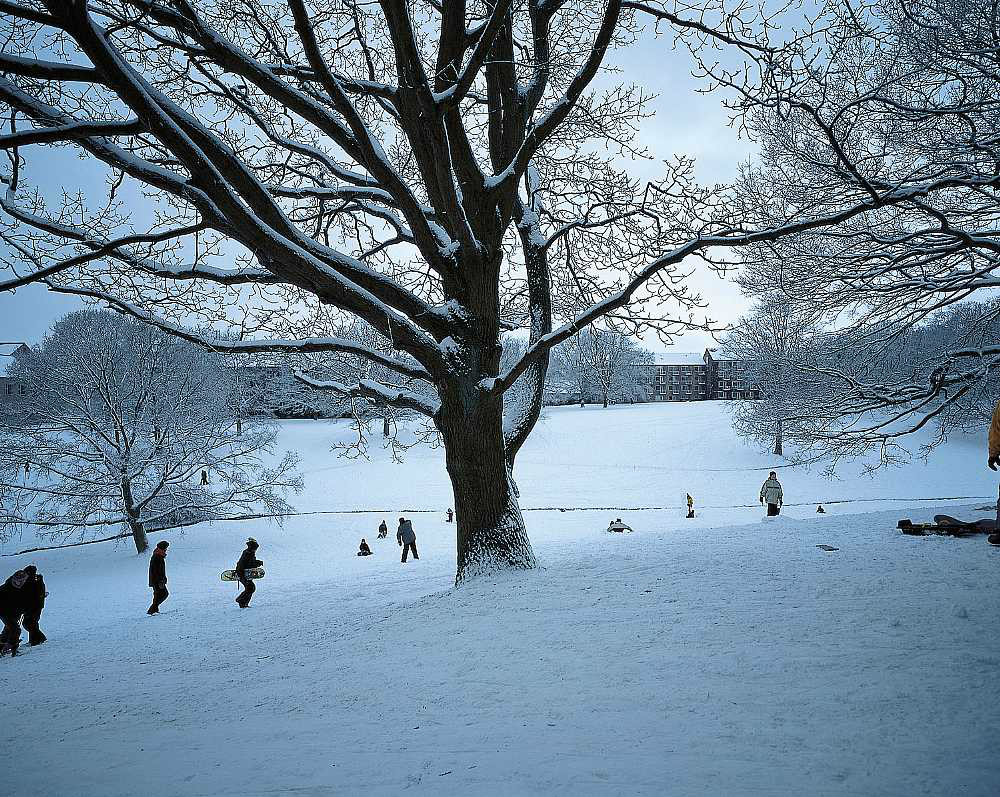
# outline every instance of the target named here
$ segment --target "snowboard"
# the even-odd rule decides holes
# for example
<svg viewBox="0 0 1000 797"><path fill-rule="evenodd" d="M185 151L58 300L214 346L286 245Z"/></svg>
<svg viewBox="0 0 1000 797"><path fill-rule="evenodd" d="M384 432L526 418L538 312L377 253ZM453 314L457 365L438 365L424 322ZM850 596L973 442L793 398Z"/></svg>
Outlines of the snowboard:
<svg viewBox="0 0 1000 797"><path fill-rule="evenodd" d="M246 575L252 580L263 578L265 574L265 570L261 567L246 570ZM238 581L236 570L226 570L221 573L220 577L222 581L233 582Z"/></svg>

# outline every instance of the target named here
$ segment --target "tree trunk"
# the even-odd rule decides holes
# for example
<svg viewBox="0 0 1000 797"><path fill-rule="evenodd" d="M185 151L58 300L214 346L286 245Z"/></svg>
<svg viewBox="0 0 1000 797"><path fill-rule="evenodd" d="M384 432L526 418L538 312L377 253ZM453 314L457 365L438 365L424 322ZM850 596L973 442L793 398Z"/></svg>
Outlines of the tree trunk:
<svg viewBox="0 0 1000 797"><path fill-rule="evenodd" d="M457 584L469 578L505 570L531 569L537 565L530 544L512 480L506 462L501 397L482 398L472 380L462 385L450 381L443 392L442 409L434 419L445 442L446 464L453 487L457 528Z"/></svg>
<svg viewBox="0 0 1000 797"><path fill-rule="evenodd" d="M123 476L121 483L121 490L127 521L132 534L133 540L136 547L137 553L141 554L148 549L148 543L146 533L143 525L134 510L134 502L130 484L127 478Z"/></svg>
<svg viewBox="0 0 1000 797"><path fill-rule="evenodd" d="M131 530L134 543L136 547L137 553L141 554L148 549L148 542L146 533L143 524L140 522L129 521L130 530Z"/></svg>
<svg viewBox="0 0 1000 797"><path fill-rule="evenodd" d="M783 456L783 429L782 420L779 419L776 424L775 440L774 455Z"/></svg>
<svg viewBox="0 0 1000 797"><path fill-rule="evenodd" d="M383 417L383 437L387 439L390 435L390 424L388 415Z"/></svg>

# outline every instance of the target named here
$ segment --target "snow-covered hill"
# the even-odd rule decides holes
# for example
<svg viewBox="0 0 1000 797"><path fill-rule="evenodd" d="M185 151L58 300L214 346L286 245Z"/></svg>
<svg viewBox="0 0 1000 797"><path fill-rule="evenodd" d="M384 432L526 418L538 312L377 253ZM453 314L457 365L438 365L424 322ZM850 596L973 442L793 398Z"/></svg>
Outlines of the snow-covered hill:
<svg viewBox="0 0 1000 797"><path fill-rule="evenodd" d="M351 437L343 423L288 422L281 442L303 453L307 490L295 503L304 512L379 510L375 513L302 515L279 527L262 519L166 534L171 596L158 617L147 618L146 558L109 544L1 558L6 572L34 561L51 591L42 624L51 642L0 663L4 691L0 729L11 794L23 795L529 794L935 794L993 795L1000 792L1000 765L993 741L1000 735L1000 551L976 539L906 538L893 529L899 516L923 519L941 510L963 515L995 499L996 479L985 467L982 440L954 440L923 463L862 478L855 466L830 483L817 471L781 469L789 510L776 521L762 521L756 492L775 458L753 452L733 437L723 405L701 404L551 410L520 456L517 476L524 506L570 509L528 512L526 521L544 569L453 589L454 531L443 519L451 498L440 451L413 449L401 466L375 446L368 462L332 458L328 446ZM232 566L248 533L258 538L268 573L250 609L241 612L218 572ZM374 540L380 518L394 528L399 513L413 517L421 560L401 565L394 540ZM620 536L603 532L612 517L623 517L637 532ZM684 492L695 495L699 517L684 520ZM354 556L363 535L376 551L371 558ZM980 500L916 501L946 496L981 496ZM663 506L646 511L573 508ZM4 545L5 554L31 543L24 538Z"/></svg>

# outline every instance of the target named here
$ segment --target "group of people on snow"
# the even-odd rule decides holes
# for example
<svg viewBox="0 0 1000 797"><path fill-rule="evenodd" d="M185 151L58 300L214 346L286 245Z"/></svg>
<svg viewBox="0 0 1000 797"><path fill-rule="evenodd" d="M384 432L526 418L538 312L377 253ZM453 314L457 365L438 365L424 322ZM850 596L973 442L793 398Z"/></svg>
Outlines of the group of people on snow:
<svg viewBox="0 0 1000 797"><path fill-rule="evenodd" d="M396 535L398 546L402 548L401 562L406 563L408 559L408 554L412 553L414 559L419 560L416 545L416 537L411 520L400 517ZM362 538L357 556L370 556L373 552L364 538ZM385 521L380 522L377 539L385 539L388 534L388 527ZM452 516L452 509L447 512Z"/></svg>
<svg viewBox="0 0 1000 797"><path fill-rule="evenodd" d="M167 587L166 559L169 542L164 540L156 544L149 561L148 580L149 586L153 591L152 603L147 610L148 615L158 614L160 607L169 595ZM262 561L255 557L260 545L253 537L247 539L245 550L241 553L235 568L237 581L242 585L243 590L236 599L236 603L242 608L247 608L256 589L251 571L263 565Z"/></svg>
<svg viewBox="0 0 1000 797"><path fill-rule="evenodd" d="M42 575L38 572L35 565L30 565L11 575L0 587L0 618L3 624L3 629L0 633L0 656L8 654L16 657L20 642L22 625L28 632L28 643L32 646L44 643L47 638L38 626L47 593Z"/></svg>

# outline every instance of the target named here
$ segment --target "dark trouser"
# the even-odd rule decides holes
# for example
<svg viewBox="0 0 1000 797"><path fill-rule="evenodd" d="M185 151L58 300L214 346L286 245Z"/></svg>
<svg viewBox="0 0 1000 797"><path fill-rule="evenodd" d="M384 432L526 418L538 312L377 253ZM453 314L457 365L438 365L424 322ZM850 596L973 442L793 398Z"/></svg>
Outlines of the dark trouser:
<svg viewBox="0 0 1000 797"><path fill-rule="evenodd" d="M46 641L47 637L39 628L39 622L40 614L33 614L25 614L22 622L23 626L28 632L28 641L29 645L34 646L42 643Z"/></svg>
<svg viewBox="0 0 1000 797"><path fill-rule="evenodd" d="M249 603L255 591L255 585L252 579L246 578L239 578L240 583L243 585L244 589L237 598L236 601L241 607L246 607Z"/></svg>
<svg viewBox="0 0 1000 797"><path fill-rule="evenodd" d="M153 600L151 605L147 611L148 614L154 614L158 612L160 606L167 598L169 594L168 589L165 586L161 587L153 587Z"/></svg>
<svg viewBox="0 0 1000 797"><path fill-rule="evenodd" d="M9 645L11 650L12 655L16 653L21 638L20 615L5 615L1 618L3 623L3 630L0 634L0 647Z"/></svg>
<svg viewBox="0 0 1000 797"><path fill-rule="evenodd" d="M404 543L403 548L401 561L403 562L407 561L408 552L412 551L413 557L417 561L419 558L416 547L415 542L411 543Z"/></svg>
<svg viewBox="0 0 1000 797"><path fill-rule="evenodd" d="M767 516L771 517L779 515L780 511L779 505L771 503L767 503Z"/></svg>

